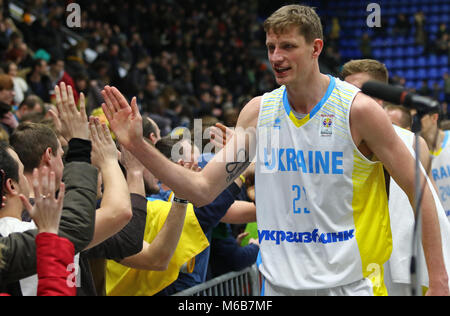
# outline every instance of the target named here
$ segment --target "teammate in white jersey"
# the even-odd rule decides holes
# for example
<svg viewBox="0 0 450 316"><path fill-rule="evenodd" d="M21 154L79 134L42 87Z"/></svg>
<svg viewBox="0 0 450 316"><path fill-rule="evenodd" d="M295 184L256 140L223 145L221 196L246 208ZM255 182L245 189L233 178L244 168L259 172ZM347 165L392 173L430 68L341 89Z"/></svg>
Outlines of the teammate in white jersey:
<svg viewBox="0 0 450 316"><path fill-rule="evenodd" d="M354 178L370 170L380 171L380 163L370 161L367 157L377 157L413 201L414 197L414 160L406 147L396 134L385 112L372 99L339 80L320 73L318 60L323 48L323 34L320 19L311 7L290 4L277 10L264 24L269 59L277 82L281 87L272 93L252 99L241 111L233 138L199 174L175 165L142 140L142 120L135 98L129 104L116 88L106 87L102 93L105 99L103 109L119 141L130 151L158 178L169 185L179 197L188 199L197 206L208 204L248 167L249 163L256 155L259 127L265 118L259 114L268 108L275 99L274 108L286 110L282 119L273 121L273 130L278 129L296 143L289 144L280 136L283 148L275 148L279 156L272 156L280 164L272 175L280 186L267 191L264 201L281 201L280 206L271 211L266 205L258 203L257 218L261 241L262 272L266 281L266 294L310 294L310 290L323 294L372 294L372 288L365 275L368 268L374 268L359 251L388 252L383 249L371 249L371 243L377 244L377 233L384 232L388 240L384 213L372 212L351 213L369 203L376 203L378 197L364 194L372 190L372 185L380 186L378 179L371 179L364 185L367 174L358 179ZM425 188L423 200L423 242L430 278L429 295L449 295L448 278L444 265L438 222L431 192ZM345 106L346 120L334 123L332 114L325 114L329 109L339 117L340 106ZM294 136L295 127L301 133L321 140L321 144L310 143L308 138ZM294 185L294 172L309 182L307 188L298 183ZM267 175L256 180L256 188L268 187L264 181L271 178ZM351 187L352 180L363 194L359 195L352 189L345 193L342 189ZM301 200L302 195L309 205L300 209L292 204ZM260 154L257 159L260 176L265 165ZM259 148L271 153L269 144L258 144ZM364 236L353 221L362 225L368 234ZM342 199L347 201L341 214L335 205L343 205ZM337 141L340 136L346 142L341 147ZM378 222L371 224L371 217L376 217ZM333 109L333 101L342 97ZM318 226L314 228L314 220L317 215ZM333 189L343 193L337 197ZM269 112L267 117L274 118L273 113ZM290 183L282 182L284 176ZM348 254L356 260L349 261ZM336 185L330 190L329 183ZM315 135L312 126L317 126ZM280 208L289 205L290 209ZM329 140L333 146L326 145ZM337 179L342 179L342 186Z"/></svg>
<svg viewBox="0 0 450 316"><path fill-rule="evenodd" d="M400 296L411 294L411 283L410 260L413 254L413 241L414 215L410 204L406 195L392 179L387 187L389 198L389 210L393 239L393 250L390 259L385 265L385 271L384 275L389 295ZM343 65L342 72L342 78L360 88L367 80L376 80L387 83L389 75L385 65L376 60L368 59L352 60ZM395 131L409 149L414 153L415 143L414 134L410 131L412 120L408 109L393 105L389 105L385 106L383 100L375 100L383 107L394 124L403 128L395 127ZM450 236L450 226L446 223L444 211L438 198L435 198L436 205L441 226L442 240L443 244L448 243ZM421 162L427 171L430 163L428 146L424 139L420 136L421 157L420 155ZM419 275L423 285L428 287L426 267L421 260ZM448 269L448 264L450 264L449 252L444 248L444 259ZM434 188L430 186L431 190L434 191Z"/></svg>
<svg viewBox="0 0 450 316"><path fill-rule="evenodd" d="M432 164L431 175L436 184L439 195L449 221L450 221L450 131L445 131L439 128L440 118L440 112L438 109L423 116L421 121L422 125L423 136L427 142L432 156Z"/></svg>

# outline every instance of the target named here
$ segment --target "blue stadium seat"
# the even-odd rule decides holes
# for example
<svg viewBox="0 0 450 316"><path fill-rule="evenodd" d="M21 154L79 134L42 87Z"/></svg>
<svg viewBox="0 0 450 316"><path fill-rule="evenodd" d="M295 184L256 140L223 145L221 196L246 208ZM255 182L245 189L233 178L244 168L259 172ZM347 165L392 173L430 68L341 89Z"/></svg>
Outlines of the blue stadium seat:
<svg viewBox="0 0 450 316"><path fill-rule="evenodd" d="M427 66L432 67L438 66L439 62L437 56L435 55L430 55L428 58L427 62Z"/></svg>
<svg viewBox="0 0 450 316"><path fill-rule="evenodd" d="M384 45L388 47L395 46L395 40L391 37L389 37L384 40Z"/></svg>
<svg viewBox="0 0 450 316"><path fill-rule="evenodd" d="M396 69L395 74L401 77L405 77L405 71L401 70L397 70Z"/></svg>
<svg viewBox="0 0 450 316"><path fill-rule="evenodd" d="M438 59L438 65L442 67L447 65L447 67L449 63L448 56L442 55L444 56L439 56Z"/></svg>
<svg viewBox="0 0 450 316"><path fill-rule="evenodd" d="M413 69L410 69L406 70L406 71L404 75L405 75L405 79L408 81L412 81L416 78L416 74L414 70Z"/></svg>
<svg viewBox="0 0 450 316"><path fill-rule="evenodd" d="M438 68L433 68L435 67L431 68L430 68L428 72L430 79L437 79L441 76L440 75Z"/></svg>
<svg viewBox="0 0 450 316"><path fill-rule="evenodd" d="M383 51L383 57L386 58L390 58L394 57L393 50L392 48L388 47L389 48L385 48Z"/></svg>
<svg viewBox="0 0 450 316"><path fill-rule="evenodd" d="M430 8L430 12L433 13L439 13L440 11L440 6L438 5L432 5Z"/></svg>
<svg viewBox="0 0 450 316"><path fill-rule="evenodd" d="M439 26L436 21L436 23L434 24L429 24L426 28L426 29L429 33L430 34L434 34L438 32L439 30Z"/></svg>
<svg viewBox="0 0 450 316"><path fill-rule="evenodd" d="M429 76L427 70L425 68L422 68L418 69L416 78L420 80L429 79Z"/></svg>
<svg viewBox="0 0 450 316"><path fill-rule="evenodd" d="M396 46L400 46L407 45L407 41L405 37L401 36L397 37L396 37L394 41L394 45Z"/></svg>
<svg viewBox="0 0 450 316"><path fill-rule="evenodd" d="M450 74L450 67L448 66L444 66L446 67L440 67L438 68L440 73L441 79L442 77L445 73L446 73Z"/></svg>
<svg viewBox="0 0 450 316"><path fill-rule="evenodd" d="M384 46L384 40L381 38L376 38L372 40L372 47L380 47Z"/></svg>
<svg viewBox="0 0 450 316"><path fill-rule="evenodd" d="M393 63L393 67L397 69L400 68L404 68L405 66L405 64L403 58L396 58Z"/></svg>
<svg viewBox="0 0 450 316"><path fill-rule="evenodd" d="M416 66L415 59L410 57L406 59L405 62L405 67L410 68L414 68Z"/></svg>
<svg viewBox="0 0 450 316"><path fill-rule="evenodd" d="M438 24L440 21L440 16L438 15L432 15L428 17L427 18L427 23L432 24Z"/></svg>
<svg viewBox="0 0 450 316"><path fill-rule="evenodd" d="M384 59L384 63L385 65L388 70L392 68L393 68L394 62L394 61L390 59L386 59L385 61Z"/></svg>
<svg viewBox="0 0 450 316"><path fill-rule="evenodd" d="M406 56L407 56L411 57L416 55L415 52L415 48L412 46L408 46L406 49Z"/></svg>
<svg viewBox="0 0 450 316"><path fill-rule="evenodd" d="M420 46L416 46L414 47L415 55L416 56L418 56L423 54L424 52L424 47Z"/></svg>
<svg viewBox="0 0 450 316"><path fill-rule="evenodd" d="M426 67L427 65L427 61L425 57L421 56L422 57L419 57L415 59L416 61L416 67Z"/></svg>
<svg viewBox="0 0 450 316"><path fill-rule="evenodd" d="M384 55L382 49L378 48L374 49L373 49L372 53L374 58L376 59L380 59L383 58Z"/></svg>

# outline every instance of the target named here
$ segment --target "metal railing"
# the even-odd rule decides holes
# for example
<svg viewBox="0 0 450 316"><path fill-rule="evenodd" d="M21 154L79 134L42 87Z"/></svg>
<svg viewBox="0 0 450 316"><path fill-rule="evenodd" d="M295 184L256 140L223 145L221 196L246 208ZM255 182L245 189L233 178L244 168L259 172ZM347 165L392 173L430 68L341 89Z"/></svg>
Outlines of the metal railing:
<svg viewBox="0 0 450 316"><path fill-rule="evenodd" d="M213 279L209 281L175 294L173 296L260 296L260 275L256 265L250 267L238 272L231 272Z"/></svg>

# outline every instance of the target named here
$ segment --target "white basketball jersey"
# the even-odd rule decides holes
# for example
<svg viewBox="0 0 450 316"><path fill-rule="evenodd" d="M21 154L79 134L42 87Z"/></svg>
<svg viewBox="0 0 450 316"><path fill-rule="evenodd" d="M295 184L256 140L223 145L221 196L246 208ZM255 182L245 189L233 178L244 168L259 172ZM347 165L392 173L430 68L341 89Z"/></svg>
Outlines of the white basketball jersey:
<svg viewBox="0 0 450 316"><path fill-rule="evenodd" d="M395 283L410 284L411 280L410 264L413 253L413 244L414 226L415 220L414 215L414 211L406 194L399 186L391 176L389 188L389 210L391 225L393 244L393 248L391 256L388 261L390 274L389 278ZM415 157L414 147L413 147L415 135L410 131L406 130L393 124L394 129L414 157ZM424 286L428 286L428 275L423 250L418 257L420 261L418 263L419 270L418 273L418 278ZM389 295L394 295L397 293L389 293ZM434 189L431 185L429 189Z"/></svg>
<svg viewBox="0 0 450 316"><path fill-rule="evenodd" d="M413 248L414 226L415 221L413 209L406 194L391 177L390 183L389 206L393 243L393 248L391 256L388 262L391 274L390 279L396 283L411 284L411 279L410 264L412 255L417 251ZM427 183L435 202L440 229L443 252L444 262L447 272L450 273L450 223L447 221L444 209L436 191L427 175ZM422 246L420 251L417 255L417 277L419 282L424 286L428 287L429 283L428 272ZM395 131L405 144L415 158L414 143L414 133L394 125ZM426 173L422 165L420 172L425 175Z"/></svg>
<svg viewBox="0 0 450 316"><path fill-rule="evenodd" d="M437 153L433 153L432 168L432 176L437 186L438 191L440 199L444 207L448 219L450 222L450 139L450 131L445 131L445 137L441 148Z"/></svg>
<svg viewBox="0 0 450 316"><path fill-rule="evenodd" d="M260 269L265 278L274 285L295 290L321 289L341 286L366 278L371 278L382 294L386 294L383 282L383 265L389 257L392 246L383 168L381 163L370 161L359 152L352 139L349 124L350 108L359 89L336 78L330 77L330 85L324 97L305 118L297 119L290 107L285 86L263 95L258 122L258 142L256 172L257 219L262 262Z"/></svg>

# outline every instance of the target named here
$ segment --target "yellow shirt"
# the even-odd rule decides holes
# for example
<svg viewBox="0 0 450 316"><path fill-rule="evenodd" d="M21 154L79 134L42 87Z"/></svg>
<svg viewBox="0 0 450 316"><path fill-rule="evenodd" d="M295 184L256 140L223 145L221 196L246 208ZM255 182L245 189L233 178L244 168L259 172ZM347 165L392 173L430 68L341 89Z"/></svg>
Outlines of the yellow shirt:
<svg viewBox="0 0 450 316"><path fill-rule="evenodd" d="M108 296L151 296L161 291L175 281L178 277L180 269L184 264L188 264L191 273L195 262L195 257L210 245L200 226L194 212L193 205L189 203L186 213L185 223L183 229L178 245L166 271L150 271L133 269L122 265L112 260L108 260L107 264L106 281L106 290ZM163 226L169 213L171 206L171 202L157 200L147 202L147 221L144 236L144 240L149 243L153 241Z"/></svg>

